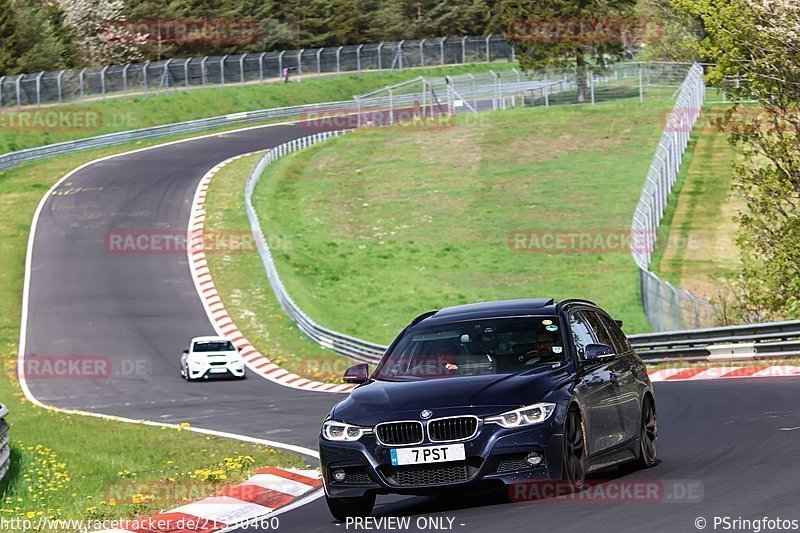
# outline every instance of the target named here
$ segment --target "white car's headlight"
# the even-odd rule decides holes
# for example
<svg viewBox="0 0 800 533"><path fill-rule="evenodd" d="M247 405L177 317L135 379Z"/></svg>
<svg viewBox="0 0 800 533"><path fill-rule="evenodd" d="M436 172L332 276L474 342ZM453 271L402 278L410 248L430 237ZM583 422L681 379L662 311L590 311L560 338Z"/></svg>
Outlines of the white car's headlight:
<svg viewBox="0 0 800 533"><path fill-rule="evenodd" d="M358 441L364 433L369 429L351 425L333 420L329 420L323 423L322 434L326 440L337 441Z"/></svg>
<svg viewBox="0 0 800 533"><path fill-rule="evenodd" d="M537 424L543 422L552 415L556 408L556 404L550 403L537 403L494 416L486 417L484 423L495 423L506 428L510 428Z"/></svg>

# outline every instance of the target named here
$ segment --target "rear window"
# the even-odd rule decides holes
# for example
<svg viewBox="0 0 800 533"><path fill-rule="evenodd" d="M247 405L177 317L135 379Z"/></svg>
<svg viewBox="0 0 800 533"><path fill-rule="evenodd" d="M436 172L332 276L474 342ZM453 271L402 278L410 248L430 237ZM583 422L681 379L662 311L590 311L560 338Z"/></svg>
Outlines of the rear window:
<svg viewBox="0 0 800 533"><path fill-rule="evenodd" d="M195 342L194 345L193 351L197 353L212 352L235 351L235 348L230 341L202 341L200 342Z"/></svg>
<svg viewBox="0 0 800 533"><path fill-rule="evenodd" d="M557 365L565 360L564 345L562 339L560 322L556 316L541 316L486 319L454 322L432 326L420 325L409 330L400 340L392 352L385 357L374 373L375 379L396 380L413 380L493 374L502 374L522 372L541 365Z"/></svg>

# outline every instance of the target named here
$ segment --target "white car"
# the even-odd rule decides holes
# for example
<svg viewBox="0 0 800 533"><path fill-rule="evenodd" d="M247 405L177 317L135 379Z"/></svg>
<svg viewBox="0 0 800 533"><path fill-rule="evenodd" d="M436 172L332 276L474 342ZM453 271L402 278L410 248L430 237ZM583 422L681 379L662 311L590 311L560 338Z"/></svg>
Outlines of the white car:
<svg viewBox="0 0 800 533"><path fill-rule="evenodd" d="M207 379L212 376L232 376L239 379L244 379L246 374L245 363L238 350L230 341L223 337L205 336L192 339L189 349L183 351L181 358L181 376L188 381Z"/></svg>

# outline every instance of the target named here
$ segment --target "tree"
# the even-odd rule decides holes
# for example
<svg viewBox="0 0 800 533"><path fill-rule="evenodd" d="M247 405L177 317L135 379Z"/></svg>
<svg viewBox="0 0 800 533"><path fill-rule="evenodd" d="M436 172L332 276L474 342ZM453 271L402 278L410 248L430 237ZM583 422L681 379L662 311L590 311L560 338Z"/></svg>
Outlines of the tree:
<svg viewBox="0 0 800 533"><path fill-rule="evenodd" d="M94 66L131 62L140 58L139 44L145 37L140 35L136 35L119 23L124 21L123 11L124 5L122 0L60 0L60 6L64 14L64 24L71 30L74 43L78 51L80 64Z"/></svg>
<svg viewBox="0 0 800 533"><path fill-rule="evenodd" d="M623 58L630 38L629 27L636 0L505 0L500 3L498 12L494 18L493 28L504 27L508 38L513 41L521 66L525 69L562 68L575 66L578 87L577 102L586 101L587 76L590 63L604 69L613 61Z"/></svg>
<svg viewBox="0 0 800 533"><path fill-rule="evenodd" d="M43 2L35 0L12 0L6 3L9 15L8 24L14 30L7 43L3 38L3 54L11 57L3 74L27 73L68 67L74 63L74 50L71 44L69 32L62 23L62 13L56 4L48 1ZM10 33L7 28L4 33Z"/></svg>
<svg viewBox="0 0 800 533"><path fill-rule="evenodd" d="M741 275L735 284L738 294L736 303L740 317L751 320L800 318L800 6L796 2L761 0L677 0L676 4L686 13L700 17L704 25L705 37L701 43L701 53L717 62L706 78L724 89L737 101L757 100L757 107L738 105L729 112L721 124L730 131L730 141L740 156L734 167L734 188L746 200L746 210L737 217L739 228L737 238L743 261Z"/></svg>
<svg viewBox="0 0 800 533"><path fill-rule="evenodd" d="M674 8L669 0L639 0L635 9L635 19L652 21L652 32L644 37L641 51L636 58L640 60L654 60L684 62L690 62L697 58L698 45L702 37L702 25L699 19L684 12L679 12Z"/></svg>

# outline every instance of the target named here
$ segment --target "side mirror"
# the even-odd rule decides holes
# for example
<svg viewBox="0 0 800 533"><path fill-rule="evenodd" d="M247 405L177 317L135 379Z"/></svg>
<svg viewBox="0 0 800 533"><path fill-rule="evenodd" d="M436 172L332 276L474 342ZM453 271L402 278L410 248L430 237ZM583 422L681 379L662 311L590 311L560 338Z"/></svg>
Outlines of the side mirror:
<svg viewBox="0 0 800 533"><path fill-rule="evenodd" d="M595 361L612 357L616 355L614 351L610 346L603 344L588 344L585 348L585 361Z"/></svg>
<svg viewBox="0 0 800 533"><path fill-rule="evenodd" d="M351 367L347 369L343 377L343 381L346 383L358 384L366 382L368 379L368 363L362 363Z"/></svg>
<svg viewBox="0 0 800 533"><path fill-rule="evenodd" d="M188 349L184 349L182 353L182 354L187 355L188 355L189 351Z"/></svg>

